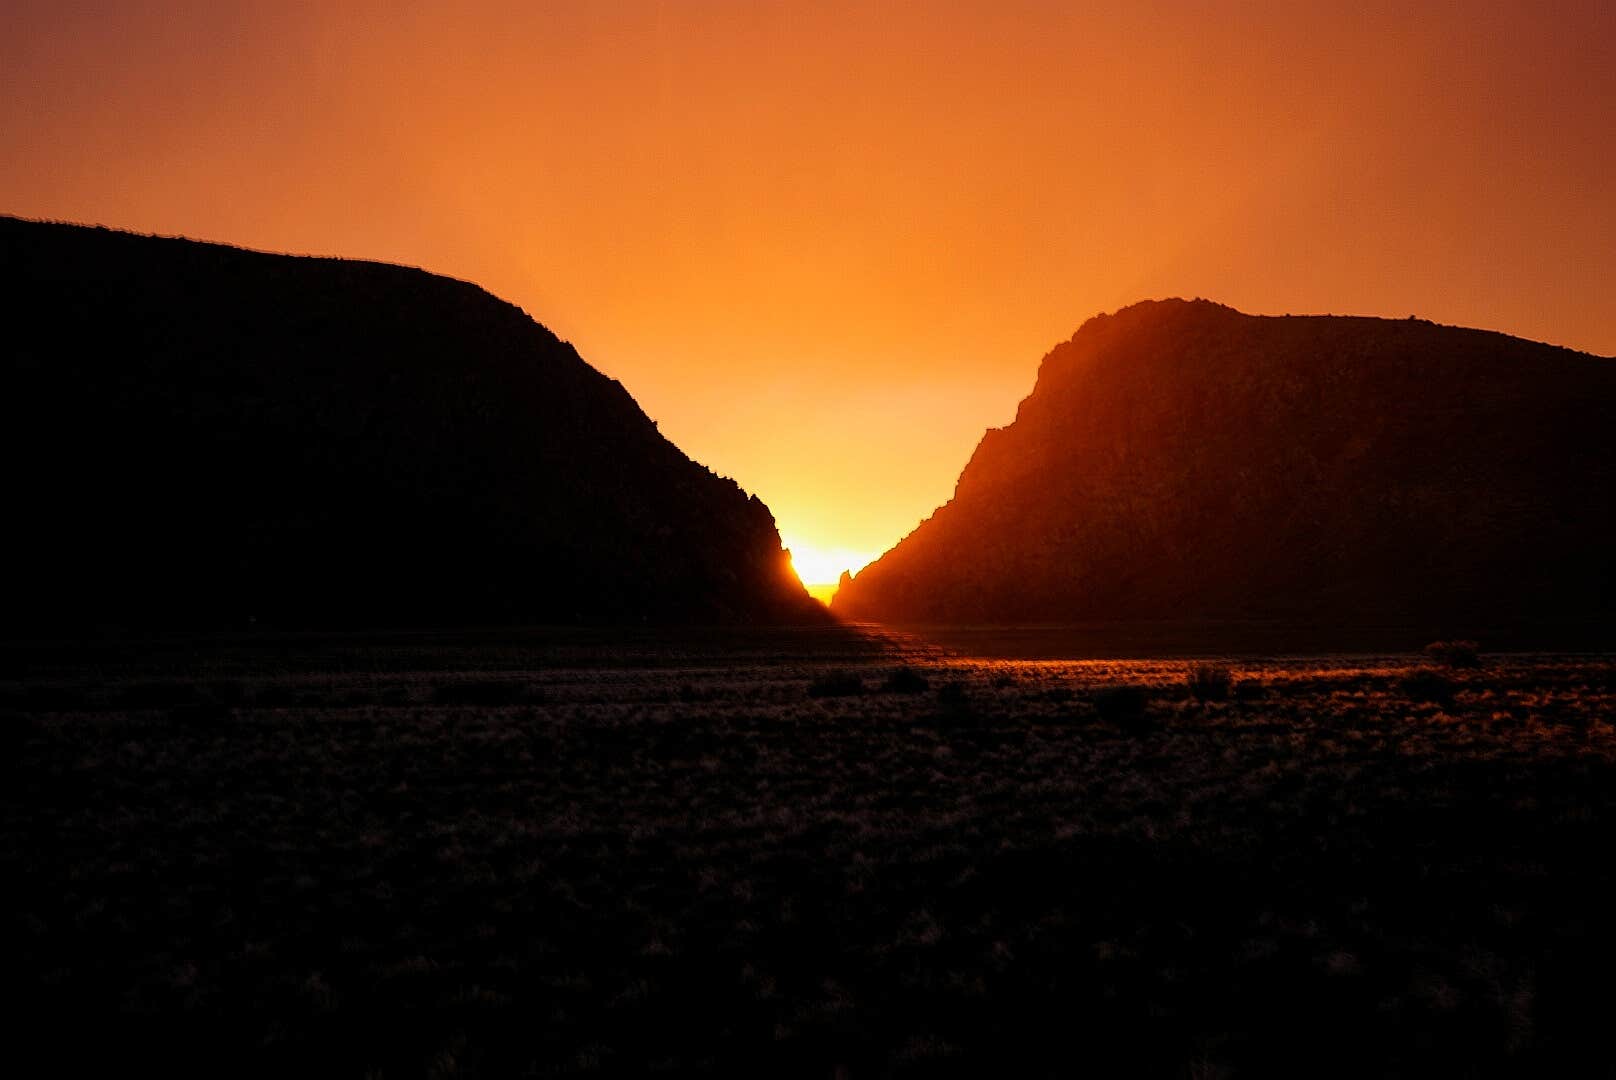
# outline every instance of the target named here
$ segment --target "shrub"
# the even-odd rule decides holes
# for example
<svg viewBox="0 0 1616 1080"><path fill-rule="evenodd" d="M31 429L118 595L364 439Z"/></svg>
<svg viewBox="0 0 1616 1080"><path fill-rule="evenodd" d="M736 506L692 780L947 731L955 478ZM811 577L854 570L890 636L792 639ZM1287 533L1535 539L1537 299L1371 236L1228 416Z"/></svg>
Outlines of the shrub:
<svg viewBox="0 0 1616 1080"><path fill-rule="evenodd" d="M1479 647L1477 642L1469 640L1444 640L1428 643L1422 651L1428 659L1452 668L1471 668L1479 666Z"/></svg>
<svg viewBox="0 0 1616 1080"><path fill-rule="evenodd" d="M1197 700L1203 702L1228 700L1234 680L1230 669L1224 665L1212 663L1198 663L1191 666L1186 677L1186 682L1191 695Z"/></svg>
<svg viewBox="0 0 1616 1080"><path fill-rule="evenodd" d="M75 688L55 686L28 686L0 692L0 706L31 712L51 712L77 710L87 707L88 702L83 692Z"/></svg>
<svg viewBox="0 0 1616 1080"><path fill-rule="evenodd" d="M935 697L938 707L937 719L939 723L954 726L968 726L981 722L965 683L954 681L942 685L937 689Z"/></svg>
<svg viewBox="0 0 1616 1080"><path fill-rule="evenodd" d="M694 704L707 703L716 699L718 695L716 690L710 687L704 687L688 683L682 683L677 690L677 701L686 704Z"/></svg>
<svg viewBox="0 0 1616 1080"><path fill-rule="evenodd" d="M174 723L181 726L206 728L220 725L232 720L233 710L229 705L211 701L201 701L196 703L181 705L170 710L169 719Z"/></svg>
<svg viewBox="0 0 1616 1080"><path fill-rule="evenodd" d="M925 692L929 687L929 680L913 668L905 666L893 670L882 685L882 690L890 693L913 694Z"/></svg>
<svg viewBox="0 0 1616 1080"><path fill-rule="evenodd" d="M239 681L231 680L217 680L206 684L204 691L205 700L222 705L238 705L244 702L246 695L245 685Z"/></svg>
<svg viewBox="0 0 1616 1080"><path fill-rule="evenodd" d="M32 739L38 736L43 729L43 725L36 714L7 711L0 711L0 750L8 754L15 754Z"/></svg>
<svg viewBox="0 0 1616 1080"><path fill-rule="evenodd" d="M290 686L275 684L260 687L253 696L253 701L258 705L264 707L286 707L296 704L296 695Z"/></svg>
<svg viewBox="0 0 1616 1080"><path fill-rule="evenodd" d="M1234 698L1239 701L1257 701L1266 698L1269 694L1269 690L1265 685L1258 681L1248 679L1235 683L1232 690Z"/></svg>
<svg viewBox="0 0 1616 1080"><path fill-rule="evenodd" d="M1416 702L1434 703L1444 705L1451 704L1455 689L1453 683L1439 672L1428 669L1418 669L1404 676L1400 681L1400 688L1409 699Z"/></svg>
<svg viewBox="0 0 1616 1080"><path fill-rule="evenodd" d="M118 704L127 709L142 709L176 707L197 703L199 696L197 685L184 682L143 682L130 684L123 689L118 699Z"/></svg>
<svg viewBox="0 0 1616 1080"><path fill-rule="evenodd" d="M1132 685L1118 685L1099 689L1093 694L1092 703L1100 720L1115 723L1126 728L1138 728L1144 726L1151 698L1144 687Z"/></svg>
<svg viewBox="0 0 1616 1080"><path fill-rule="evenodd" d="M811 682L807 689L808 697L817 698L859 695L865 693L865 687L861 678L856 673L845 671L828 672Z"/></svg>
<svg viewBox="0 0 1616 1080"><path fill-rule="evenodd" d="M518 680L477 680L441 683L433 687L430 698L434 704L452 705L495 706L530 703L542 699L542 695L526 683Z"/></svg>

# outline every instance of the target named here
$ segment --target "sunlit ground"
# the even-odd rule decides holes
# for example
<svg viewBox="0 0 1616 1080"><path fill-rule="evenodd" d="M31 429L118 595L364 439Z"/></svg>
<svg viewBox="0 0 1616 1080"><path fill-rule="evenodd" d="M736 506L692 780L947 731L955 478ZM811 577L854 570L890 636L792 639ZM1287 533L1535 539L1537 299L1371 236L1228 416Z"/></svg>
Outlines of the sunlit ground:
<svg viewBox="0 0 1616 1080"><path fill-rule="evenodd" d="M19 999L7 1059L24 1061L36 1041L63 1075L86 1053L177 1065L190 1054L215 1057L215 1071L363 1075L1038 1075L1247 1076L1609 1075L1616 964L1616 663L1608 656L1494 656L1460 669L1418 656L1232 659L1197 674L1194 660L989 660L866 629L743 630L697 634L588 632L140 643L0 655L0 725L10 770L0 798L0 878L9 884L0 942ZM66 1023L96 1039L46 1040Z"/></svg>

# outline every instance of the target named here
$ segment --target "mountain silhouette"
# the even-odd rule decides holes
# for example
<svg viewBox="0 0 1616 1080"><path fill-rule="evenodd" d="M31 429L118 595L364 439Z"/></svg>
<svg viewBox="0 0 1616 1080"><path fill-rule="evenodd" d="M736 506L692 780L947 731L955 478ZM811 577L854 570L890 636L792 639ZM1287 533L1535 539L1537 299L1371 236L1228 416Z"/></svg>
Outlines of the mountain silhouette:
<svg viewBox="0 0 1616 1080"><path fill-rule="evenodd" d="M1420 635L1466 633L1497 642L1611 637L1616 554L1616 361L1492 333L1409 320L1344 317L1253 317L1207 301L1145 302L1090 320L1043 359L1035 387L1008 428L988 430L959 479L953 499L837 593L832 610L847 617L921 623L1193 621L1282 624L1360 641L1418 645Z"/></svg>
<svg viewBox="0 0 1616 1080"><path fill-rule="evenodd" d="M208 625L255 619L270 625L658 621L699 622L808 621L825 618L792 573L769 510L734 483L691 461L656 430L625 389L520 310L470 284L395 265L290 256L92 228L0 218L0 291L6 316L0 418L5 459L10 583L2 621L16 625Z"/></svg>

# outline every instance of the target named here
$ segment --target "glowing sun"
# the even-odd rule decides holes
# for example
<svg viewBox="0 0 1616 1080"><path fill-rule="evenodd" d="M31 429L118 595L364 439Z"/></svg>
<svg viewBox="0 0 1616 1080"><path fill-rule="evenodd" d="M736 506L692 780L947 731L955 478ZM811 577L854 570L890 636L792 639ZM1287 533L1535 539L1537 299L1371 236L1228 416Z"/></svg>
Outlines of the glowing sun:
<svg viewBox="0 0 1616 1080"><path fill-rule="evenodd" d="M843 571L857 572L877 557L877 553L833 547L821 547L802 543L786 542L793 567L801 581L813 591L815 587L825 586L834 587Z"/></svg>

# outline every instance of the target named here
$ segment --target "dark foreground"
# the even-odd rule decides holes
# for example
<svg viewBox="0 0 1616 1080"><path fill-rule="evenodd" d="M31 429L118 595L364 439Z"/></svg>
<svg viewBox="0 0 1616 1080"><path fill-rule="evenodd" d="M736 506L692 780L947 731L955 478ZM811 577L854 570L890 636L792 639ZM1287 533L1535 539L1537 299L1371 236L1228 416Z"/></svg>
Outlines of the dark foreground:
<svg viewBox="0 0 1616 1080"><path fill-rule="evenodd" d="M541 635L295 639L0 650L0 878L11 1011L7 1069L153 1065L166 1074L201 1071L403 1077L702 1072L848 1077L902 1074L1219 1076L1608 1074L1616 1064L1608 1020L1616 1006L1616 657L1495 657L1478 669L1430 671L1420 658L1235 661L1228 700L1197 701L1180 662L961 661L903 639L807 631L663 638Z"/></svg>

